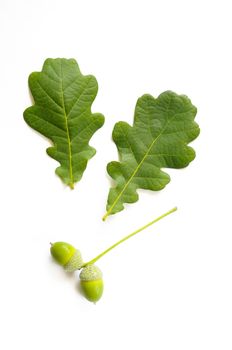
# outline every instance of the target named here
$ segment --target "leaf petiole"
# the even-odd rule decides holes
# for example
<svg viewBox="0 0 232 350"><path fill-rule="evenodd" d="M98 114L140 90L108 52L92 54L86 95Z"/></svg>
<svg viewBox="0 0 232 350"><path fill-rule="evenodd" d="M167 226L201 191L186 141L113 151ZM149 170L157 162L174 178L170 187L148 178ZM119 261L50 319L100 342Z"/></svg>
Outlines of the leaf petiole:
<svg viewBox="0 0 232 350"><path fill-rule="evenodd" d="M117 242L101 253L91 260L83 264L82 267L84 267L88 265L93 264L107 253L122 243L135 235L140 232L144 230L155 223L177 210L177 207L174 207L174 208L163 214L152 221L136 230L130 234L126 236Z"/></svg>
<svg viewBox="0 0 232 350"><path fill-rule="evenodd" d="M73 190L74 188L74 184L75 183L71 182L69 184L70 189Z"/></svg>

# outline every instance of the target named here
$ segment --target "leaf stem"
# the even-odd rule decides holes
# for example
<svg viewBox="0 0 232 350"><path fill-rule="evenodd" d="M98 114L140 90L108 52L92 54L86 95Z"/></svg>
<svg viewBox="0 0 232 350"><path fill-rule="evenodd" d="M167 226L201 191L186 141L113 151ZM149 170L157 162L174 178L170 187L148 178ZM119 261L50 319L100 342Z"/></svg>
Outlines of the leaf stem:
<svg viewBox="0 0 232 350"><path fill-rule="evenodd" d="M106 212L102 218L103 221L105 221L110 214L113 208L113 206L111 206L111 208Z"/></svg>
<svg viewBox="0 0 232 350"><path fill-rule="evenodd" d="M69 184L70 189L73 190L74 188L74 184L75 183L71 182Z"/></svg>
<svg viewBox="0 0 232 350"><path fill-rule="evenodd" d="M145 225L136 230L130 234L126 236L117 242L101 253L93 259L83 264L82 267L84 267L88 265L93 264L107 253L113 249L117 246L135 235L140 232L157 222L163 218L176 211L178 207L174 207L174 208L163 214L157 218Z"/></svg>

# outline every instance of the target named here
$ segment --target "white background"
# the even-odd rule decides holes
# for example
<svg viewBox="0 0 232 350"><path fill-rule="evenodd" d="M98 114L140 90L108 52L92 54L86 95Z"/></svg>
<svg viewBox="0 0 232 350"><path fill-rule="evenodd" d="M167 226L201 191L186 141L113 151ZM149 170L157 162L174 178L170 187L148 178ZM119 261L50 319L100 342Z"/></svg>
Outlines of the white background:
<svg viewBox="0 0 232 350"><path fill-rule="evenodd" d="M0 158L1 162L0 185L0 261L1 265L0 312L1 327L0 348L5 350L88 349L226 350L232 350L232 294L231 181L232 177L231 126L232 67L231 40L232 27L230 1L144 0L119 1L59 0L22 1L0 0L1 62L1 117ZM156 194L140 190L140 200L104 223L102 221L110 181L105 169L107 162L118 159L116 149L111 139L111 131L116 121L124 120L132 124L134 107L138 97L147 92L157 96L165 89L188 95L198 108L197 120L201 128L200 137L192 143L197 153L196 159L187 169L168 171L173 181L162 191ZM40 71L46 57L76 58L84 74L95 74L99 84L99 92L91 110L105 114L105 126L97 132L90 143L97 149L97 154L89 163L83 178L74 191L65 188L54 173L57 163L46 155L45 150L50 143L27 126L22 118L23 110L31 104L27 83L28 75L33 71ZM61 268L52 261L49 254L49 241L65 240L80 248L85 259L89 259L117 240L176 205L178 211L116 249L97 263L104 273L105 289L102 299L95 305L85 300L77 290L78 275L67 276Z"/></svg>

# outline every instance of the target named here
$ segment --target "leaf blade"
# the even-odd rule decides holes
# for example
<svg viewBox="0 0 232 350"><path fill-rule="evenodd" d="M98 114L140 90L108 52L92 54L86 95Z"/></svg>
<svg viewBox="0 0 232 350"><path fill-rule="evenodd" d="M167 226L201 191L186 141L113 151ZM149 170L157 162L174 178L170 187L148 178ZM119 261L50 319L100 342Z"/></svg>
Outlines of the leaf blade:
<svg viewBox="0 0 232 350"><path fill-rule="evenodd" d="M169 175L161 169L166 168L182 168L187 166L195 157L195 151L187 144L196 138L199 134L199 129L198 124L194 121L197 111L196 107L192 105L190 100L185 95L178 95L170 91L166 91L156 99L152 96L147 94L138 99L135 109L134 122L133 127L124 122L116 123L113 132L113 140L117 147L119 155L119 162L112 162L108 164L107 171L116 183L115 187L111 188L108 196L107 207L107 212L102 219L105 220L109 215L114 214L124 209L124 203L135 203L138 199L137 188L148 189L155 191L163 189L170 181Z"/></svg>
<svg viewBox="0 0 232 350"><path fill-rule="evenodd" d="M66 184L73 188L75 183L80 181L85 170L88 162L95 154L96 150L89 145L89 142L94 133L104 124L104 116L99 113L92 114L91 110L91 106L97 94L98 86L95 77L91 75L83 76L76 61L72 59L57 58L59 59L46 59L41 72L34 72L29 75L29 85L35 104L24 111L24 118L27 124L52 141L52 147L47 148L47 154L51 157L59 162L60 166L56 169L56 173L62 180Z"/></svg>

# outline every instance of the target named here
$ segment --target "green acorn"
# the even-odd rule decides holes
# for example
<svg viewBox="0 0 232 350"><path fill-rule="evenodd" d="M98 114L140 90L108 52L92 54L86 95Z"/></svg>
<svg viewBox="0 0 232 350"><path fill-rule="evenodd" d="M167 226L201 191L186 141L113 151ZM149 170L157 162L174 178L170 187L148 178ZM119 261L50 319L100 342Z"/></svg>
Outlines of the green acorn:
<svg viewBox="0 0 232 350"><path fill-rule="evenodd" d="M83 264L83 262L80 251L68 243L62 242L57 242L52 244L51 245L50 252L53 257L59 264L63 266L66 271L71 272L72 272L81 268Z"/></svg>
<svg viewBox="0 0 232 350"><path fill-rule="evenodd" d="M104 286L102 277L102 273L100 269L96 266L91 264L84 267L81 272L79 278L80 276L80 283L84 296L90 301L95 303L96 302L100 299L103 293Z"/></svg>
<svg viewBox="0 0 232 350"><path fill-rule="evenodd" d="M176 207L136 230L130 234L126 236L111 246L91 260L84 263L81 256L80 251L68 243L62 242L51 243L51 249L50 247L51 254L58 263L63 266L65 270L70 272L82 269L80 276L80 283L84 296L90 301L96 303L102 296L104 287L101 270L93 264L101 258L106 254L116 247L145 229L150 226L177 210Z"/></svg>

